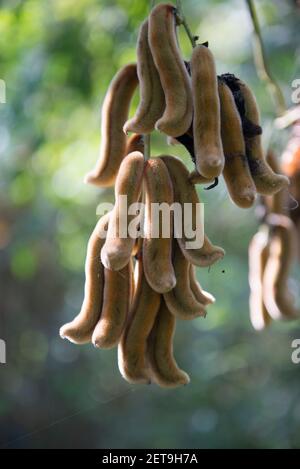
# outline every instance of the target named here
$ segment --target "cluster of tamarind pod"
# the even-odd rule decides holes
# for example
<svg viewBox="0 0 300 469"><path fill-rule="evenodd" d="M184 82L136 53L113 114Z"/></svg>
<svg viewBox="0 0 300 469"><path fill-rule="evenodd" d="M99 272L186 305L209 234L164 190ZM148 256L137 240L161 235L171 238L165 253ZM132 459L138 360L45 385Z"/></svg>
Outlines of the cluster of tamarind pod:
<svg viewBox="0 0 300 469"><path fill-rule="evenodd" d="M210 266L225 256L223 249L213 245L205 234L202 248L190 248L183 228L181 236L176 236L174 218L169 218L171 236L165 238L160 230L157 237L152 237L153 217L150 204L192 204L192 228L196 228L200 201L194 184L216 182L222 173L232 201L241 208L252 207L258 193L266 197L278 195L289 183L288 178L274 171L266 159L262 150L260 116L254 95L246 84L231 74L217 76L213 56L207 44L195 45L190 62L183 61L177 38L177 28L183 20L173 4L164 3L156 5L141 26L137 46L137 63L124 66L112 80L102 105L101 141L99 157L93 170L86 175L85 182L102 187L115 186L115 207L99 220L88 242L85 270L86 277L84 299L81 310L74 320L61 328L60 335L77 344L91 343L102 349L118 347L118 361L120 372L126 380L132 383L147 383L154 382L163 387L174 387L189 383L189 376L177 366L173 353L173 340L177 319L187 320L205 316L207 307L214 302L213 296L203 290L197 280L195 268ZM164 134L170 143L185 145L196 168L190 173L181 160L172 156L149 157L149 136L155 129ZM123 216L119 201L121 196L127 196L127 207L144 200L145 210L140 214L137 237L129 236L129 228L135 216L127 214L126 234L119 232L120 220ZM130 118L131 100L139 87L140 101L134 116Z"/></svg>
<svg viewBox="0 0 300 469"><path fill-rule="evenodd" d="M160 231L158 237L152 237L152 205L165 203L170 206L175 202L182 206L186 203L191 204L192 226L195 226L199 201L197 192L189 177L189 172L180 160L171 156L162 156L145 160L142 152L134 151L123 159L116 179L115 188L116 202L113 209L99 220L89 240L86 261L86 277L84 301L80 312L74 320L61 328L60 335L77 344L92 342L96 347L105 349L118 346L118 360L120 372L126 380L132 383L147 383L154 382L164 387L173 387L188 384L189 376L179 368L173 356L173 338L177 319L189 320L206 315L206 307L214 302L214 298L202 289L196 278L195 265L205 267L213 264L224 256L223 249L213 245L205 235L203 246L197 249L190 249L183 229L179 238L172 236L175 230L173 217L169 218L171 236L164 237ZM143 191L145 199L145 210L141 212L137 220L137 237L129 236L129 227L134 219L134 215L128 215L125 235L120 233L120 220L124 215L119 204L120 196L126 195L128 206L139 202Z"/></svg>
<svg viewBox="0 0 300 469"><path fill-rule="evenodd" d="M197 45L193 50L190 62L184 62L178 44L176 29L181 19L175 7L170 4L158 4L151 12L140 28L137 47L137 65L131 64L124 67L117 73L110 86L104 101L102 111L102 141L99 158L95 167L85 178L86 182L101 186L113 186L121 161L128 152L128 137L124 134L131 132L138 134L149 134L155 129L167 135L170 143L182 143L189 152L195 165L195 170L191 174L191 181L195 183L204 183L216 180L222 173L231 198L239 207L247 208L253 205L257 194L274 194L288 185L288 178L275 173L267 163L262 147L260 117L255 97L246 83L231 74L217 76L213 54L206 44ZM131 100L139 84L140 100L135 116L128 119Z"/></svg>
<svg viewBox="0 0 300 469"><path fill-rule="evenodd" d="M268 159L271 166L276 170L280 170L290 178L290 195L283 190L272 196L265 196L261 198L258 213L262 223L258 231L251 240L249 248L249 273L250 295L250 316L253 327L258 330L262 330L274 320L291 320L300 318L300 308L295 306L295 299L289 287L289 279L291 275L293 264L300 252L300 212L299 207L300 197L300 107L290 114L295 117L292 121L291 135L287 146L282 155L280 163L273 153L269 152Z"/></svg>

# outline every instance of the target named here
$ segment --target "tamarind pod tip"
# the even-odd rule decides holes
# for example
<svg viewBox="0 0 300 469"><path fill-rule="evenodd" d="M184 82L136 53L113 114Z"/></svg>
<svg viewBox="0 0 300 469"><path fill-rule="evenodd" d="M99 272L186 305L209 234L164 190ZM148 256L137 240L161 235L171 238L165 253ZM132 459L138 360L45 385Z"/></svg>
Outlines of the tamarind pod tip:
<svg viewBox="0 0 300 469"><path fill-rule="evenodd" d="M174 293L172 291L164 294L164 300L170 312L177 318L185 321L188 320L192 320L201 317L205 318L207 314L206 310L204 305L203 305L198 302L198 306L197 311L193 311L191 312L184 307L177 299Z"/></svg>
<svg viewBox="0 0 300 469"><path fill-rule="evenodd" d="M60 328L59 333L60 337L64 340L66 340L66 339L70 342L77 345L80 345L88 343L90 341L90 337L89 336L76 338L76 332L75 328L72 327L72 323L67 323Z"/></svg>
<svg viewBox="0 0 300 469"><path fill-rule="evenodd" d="M114 178L112 178L104 180L99 181L99 177L94 171L90 171L85 175L83 180L84 184L89 184L94 185L100 187L109 187L113 185L114 183Z"/></svg>
<svg viewBox="0 0 300 469"><path fill-rule="evenodd" d="M193 265L197 265L200 267L209 267L216 263L217 262L223 259L225 255L225 251L221 248L216 248L216 251L212 253L207 254L203 254L201 257L201 260L199 260L199 263Z"/></svg>
<svg viewBox="0 0 300 469"><path fill-rule="evenodd" d="M123 257L122 255L123 253L116 247L115 251L110 251L109 256L104 248L101 251L101 261L105 268L110 270L117 271L121 270L122 269L127 265L128 261L128 256L126 252L125 251Z"/></svg>
<svg viewBox="0 0 300 469"><path fill-rule="evenodd" d="M245 190L244 192L239 194L239 196L235 195L234 202L237 205L241 208L245 208L246 209L252 207L254 203L256 200L257 196L256 192L254 192L250 190L249 191Z"/></svg>
<svg viewBox="0 0 300 469"><path fill-rule="evenodd" d="M254 162L249 159L249 164L256 187L258 192L262 195L273 195L277 193L283 189L288 187L290 184L289 178L287 176L279 174L273 172L268 164L264 161L261 163ZM265 166L266 170L272 171L272 175L264 174L259 167Z"/></svg>
<svg viewBox="0 0 300 469"><path fill-rule="evenodd" d="M99 186L98 179L97 175L92 171L91 171L85 175L83 179L83 183L86 184L91 184L95 186ZM103 185L101 182L101 187L107 187L113 184L113 181L106 181Z"/></svg>
<svg viewBox="0 0 300 469"><path fill-rule="evenodd" d="M188 374L182 370L180 370L181 377L178 376L176 381L174 380L171 381L163 380L160 378L159 382L153 378L153 383L159 384L160 387L165 388L173 389L181 386L187 386L190 382L190 378Z"/></svg>
<svg viewBox="0 0 300 469"><path fill-rule="evenodd" d="M190 173L189 179L191 183L196 184L208 184L214 181L214 178L207 178L200 174L195 170Z"/></svg>
<svg viewBox="0 0 300 469"><path fill-rule="evenodd" d="M208 155L207 157L209 160L209 165L208 163L204 164L204 162L197 164L197 168L198 172L202 174L206 179L208 179L212 180L219 176L222 172L224 167L224 162L222 158L219 157L221 156L215 155Z"/></svg>
<svg viewBox="0 0 300 469"><path fill-rule="evenodd" d="M85 183L83 184L88 184L92 183L92 182L94 178L92 173L90 172L86 174L83 181Z"/></svg>
<svg viewBox="0 0 300 469"><path fill-rule="evenodd" d="M199 283L196 275L196 271L195 267L191 264L190 263L190 268L189 277L190 285L192 292L198 301L204 305L205 306L207 306L214 303L215 299L213 295L208 292L204 291Z"/></svg>

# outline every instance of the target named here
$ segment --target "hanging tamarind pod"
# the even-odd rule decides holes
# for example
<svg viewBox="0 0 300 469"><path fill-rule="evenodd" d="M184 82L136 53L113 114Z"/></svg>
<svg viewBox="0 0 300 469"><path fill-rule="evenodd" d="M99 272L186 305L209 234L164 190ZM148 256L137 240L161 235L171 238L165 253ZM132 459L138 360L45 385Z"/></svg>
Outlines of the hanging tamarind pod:
<svg viewBox="0 0 300 469"><path fill-rule="evenodd" d="M274 320L285 319L295 319L300 317L300 312L294 305L293 298L289 290L288 284L288 280L292 264L296 256L297 249L296 249L295 226L287 216L274 214L270 214L266 220L270 228L271 232L270 251L268 260L265 269L263 279L263 299L269 314Z"/></svg>
<svg viewBox="0 0 300 469"><path fill-rule="evenodd" d="M173 262L176 279L176 286L170 291L164 294L164 299L171 313L178 318L185 320L189 320L201 316L206 316L205 306L208 302L200 303L196 298L192 291L190 283L190 264L184 256L176 240L174 240L173 253Z"/></svg>
<svg viewBox="0 0 300 469"><path fill-rule="evenodd" d="M163 299L162 298L160 307L152 330L147 343L147 357L150 369L151 382L153 381L162 387L168 388L172 388L188 384L190 381L188 374L179 368L173 354L173 341L175 333L176 323L176 318L172 315Z"/></svg>
<svg viewBox="0 0 300 469"><path fill-rule="evenodd" d="M194 112L193 125L194 144L196 164L197 171L203 176L207 178L216 178L221 174L225 163L224 158L221 136L220 107L220 103L218 89L218 83L214 59L213 55L209 48L203 45L198 45L193 50L191 61L191 71Z"/></svg>
<svg viewBox="0 0 300 469"><path fill-rule="evenodd" d="M136 216L128 214L128 210L131 204L139 202L142 185L144 166L144 156L139 152L132 152L122 161L115 185L115 205L111 213L108 228L107 237L101 252L101 259L104 266L109 269L114 270L120 270L126 266L130 260L136 239L130 236L128 229L130 223ZM124 202L122 196L126 196ZM125 233L122 232L125 227Z"/></svg>
<svg viewBox="0 0 300 469"><path fill-rule="evenodd" d="M288 213L288 192L283 190L271 195L262 196L262 200L265 207L268 213L273 213L287 215ZM267 156L267 161L271 168L275 173L279 173L281 170L280 164L275 154L272 150L269 150Z"/></svg>
<svg viewBox="0 0 300 469"><path fill-rule="evenodd" d="M219 80L218 86L221 108L221 131L223 146L225 157L225 164L223 174L228 191L233 202L238 206L242 208L248 208L252 206L256 198L256 189L250 171L246 153L241 119L235 104L234 98L228 86L223 81Z"/></svg>
<svg viewBox="0 0 300 469"><path fill-rule="evenodd" d="M198 302L206 306L210 304L211 304L215 303L215 299L213 295L212 295L208 292L204 291L201 286L197 279L196 274L196 269L194 265L190 264L189 274L190 276L190 287L193 294Z"/></svg>
<svg viewBox="0 0 300 469"><path fill-rule="evenodd" d="M130 260L128 264L122 269L118 271L113 271L106 268L104 272L104 282L103 301L100 318L94 330L92 337L92 342L96 347L106 349L113 348L119 343L129 311L132 293L132 260Z"/></svg>
<svg viewBox="0 0 300 469"><path fill-rule="evenodd" d="M137 47L137 72L139 80L140 100L137 110L133 118L127 121L124 126L124 132L136 132L144 134L148 134L154 130L155 124L159 118L163 115L165 108L165 101L164 92L160 80L159 75L154 63L148 41L148 20L145 20L140 29Z"/></svg>
<svg viewBox="0 0 300 469"><path fill-rule="evenodd" d="M249 246L249 276L250 296L249 298L250 318L253 328L258 331L262 330L269 325L272 320L265 306L263 298L263 281L266 265L269 255L269 236L267 230L261 230L253 236Z"/></svg>
<svg viewBox="0 0 300 469"><path fill-rule="evenodd" d="M261 139L261 135L260 135L248 136L245 135L246 151L250 169L257 191L264 195L270 195L275 193L288 186L290 182L286 176L275 174L270 167L265 158L263 152ZM248 120L248 121L257 126L260 126L260 117L257 103L254 95L248 86L239 79L239 87L244 100L245 112L245 116Z"/></svg>
<svg viewBox="0 0 300 469"><path fill-rule="evenodd" d="M85 176L85 182L104 187L113 185L115 181L121 163L126 154L126 136L123 131L124 124L128 117L129 109L131 100L138 83L136 64L130 64L125 66L116 74L111 83L105 97L102 108L101 139L99 158L94 169Z"/></svg>
<svg viewBox="0 0 300 469"><path fill-rule="evenodd" d="M291 130L291 134L287 145L281 157L282 169L284 173L290 178L290 187L289 189L291 196L285 205L290 206L290 216L293 221L298 227L298 239L300 243L300 119L294 123L294 124ZM295 118L300 116L300 106L297 106L296 111L297 109L298 114ZM300 248L299 253L300 255Z"/></svg>
<svg viewBox="0 0 300 469"><path fill-rule="evenodd" d="M162 3L154 7L149 17L149 30L148 35L150 47L155 65L158 71L165 97L166 106L163 115L156 123L155 128L160 131L170 136L175 137L184 134L190 127L192 121L193 109L191 82L179 49L176 33L176 8L171 4Z"/></svg>
<svg viewBox="0 0 300 469"><path fill-rule="evenodd" d="M164 293L171 290L176 284L176 279L172 263L172 227L173 221L171 213L169 219L168 226L164 227L162 225L164 221L161 212L154 213L154 203L157 208L162 204L166 204L167 208L172 206L173 202L173 191L172 182L167 169L163 161L158 158L147 160L145 167L144 173L145 193L145 218L144 227L143 256L144 270L147 281L152 288L159 293ZM163 233L166 228L167 233Z"/></svg>
<svg viewBox="0 0 300 469"><path fill-rule="evenodd" d="M195 186L189 181L189 172L183 163L177 158L170 156L162 156L161 158L166 165L170 174L172 180L174 193L174 200L181 205L181 206L184 211L184 204L190 204L192 220L191 221L191 227L195 234L195 238L188 239L184 229L183 228L181 237L176 235L176 228L175 231L175 235L177 238L178 243L186 259L193 264L202 267L210 266L219 260L224 257L225 252L222 248L212 245L210 241L206 235L204 235L204 242L202 247L198 248L194 248L188 247L188 243L193 242L197 239L198 233L202 226L197 226L197 219L199 219L200 201Z"/></svg>
<svg viewBox="0 0 300 469"><path fill-rule="evenodd" d="M100 251L105 241L104 234L107 228L110 214L105 214L98 222L88 242L85 266L85 283L84 300L80 312L73 321L62 326L60 330L60 336L76 344L84 344L91 341L93 331L99 319L101 312L103 296L104 280L104 269L100 259Z"/></svg>
<svg viewBox="0 0 300 469"><path fill-rule="evenodd" d="M161 298L159 294L152 289L147 282L144 273L142 255L137 261L137 283L135 289L134 300L132 304L125 329L118 347L118 363L120 372L125 379L131 383L150 383L150 379L149 370L146 361L146 352L147 340L153 327L160 305Z"/></svg>

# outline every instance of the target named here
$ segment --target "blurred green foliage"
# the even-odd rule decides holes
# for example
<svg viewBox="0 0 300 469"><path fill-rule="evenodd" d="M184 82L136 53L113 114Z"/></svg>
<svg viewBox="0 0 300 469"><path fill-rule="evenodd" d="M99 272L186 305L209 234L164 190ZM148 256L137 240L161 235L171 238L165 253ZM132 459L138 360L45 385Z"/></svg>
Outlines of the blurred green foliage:
<svg viewBox="0 0 300 469"><path fill-rule="evenodd" d="M22 448L138 448L203 448L238 447L257 448L285 448L300 447L300 407L299 368L291 362L291 340L300 337L299 324L280 324L259 335L252 330L248 316L247 245L257 226L253 210L243 211L231 205L222 182L215 190L200 193L205 205L206 230L213 242L225 247L227 254L223 262L209 270L197 271L202 285L217 297L217 303L211 308L207 319L178 324L175 350L178 361L191 375L191 384L182 390L167 391L153 387L132 387L123 381L117 369L116 351L100 352L89 346L77 347L58 338L59 326L75 316L83 297L85 248L96 219L96 206L101 201L114 199L112 190L100 190L83 184L83 176L95 163L99 141L100 104L110 80L120 66L135 59L135 45L139 24L147 14L150 2L139 0L0 0L0 78L5 80L7 88L7 104L0 104L0 275L0 337L7 342L7 364L0 367L0 446ZM271 140L279 152L288 137L285 133L277 134L272 129L273 108L271 99L257 77L253 63L251 45L251 25L243 0L200 2L196 0L187 0L182 4L192 29L202 42L208 40L217 60L218 73L233 72L246 79L255 91L263 114L266 146ZM273 72L282 86L289 104L292 80L299 77L299 15L293 1L263 0L257 3L267 50ZM162 136L153 137L153 153L170 152L183 157L187 165L192 166L184 150L177 147L168 148ZM181 31L180 40L185 58L190 55L190 45ZM299 294L299 284L294 282L291 287Z"/></svg>

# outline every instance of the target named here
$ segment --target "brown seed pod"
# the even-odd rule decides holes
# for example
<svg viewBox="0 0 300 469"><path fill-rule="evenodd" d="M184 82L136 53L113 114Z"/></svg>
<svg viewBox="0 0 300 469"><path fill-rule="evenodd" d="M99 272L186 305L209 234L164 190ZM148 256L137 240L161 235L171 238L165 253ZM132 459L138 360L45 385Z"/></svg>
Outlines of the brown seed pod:
<svg viewBox="0 0 300 469"><path fill-rule="evenodd" d="M119 369L123 377L130 383L150 383L150 379L149 372L146 361L146 352L147 340L153 327L160 305L161 298L159 294L152 290L148 284L144 275L142 261L142 256L137 262L136 267L138 271L134 299L128 319L126 327L118 347L118 359Z"/></svg>
<svg viewBox="0 0 300 469"><path fill-rule="evenodd" d="M201 316L206 317L205 304L198 301L192 291L190 283L190 264L184 256L176 240L174 240L173 255L173 261L176 278L176 286L170 291L164 294L164 298L168 308L174 316L184 320L189 320Z"/></svg>
<svg viewBox="0 0 300 469"><path fill-rule="evenodd" d="M150 369L151 380L155 381L160 387L172 388L188 384L190 380L188 375L178 367L173 354L173 341L175 333L176 321L175 317L171 314L163 300L162 299L159 311L156 318L155 323L148 340L147 349L147 356Z"/></svg>
<svg viewBox="0 0 300 469"><path fill-rule="evenodd" d="M250 313L250 320L255 330L262 330L270 324L271 318L265 306L263 299L263 281L266 264L269 256L269 236L267 230L261 230L255 234L250 243L249 248L249 275L250 295L249 299Z"/></svg>
<svg viewBox="0 0 300 469"><path fill-rule="evenodd" d="M143 256L144 270L147 281L153 290L162 293L169 291L176 285L176 279L172 263L172 217L170 215L169 224L166 228L169 232L169 236L165 237L168 233L163 233L163 218L160 213L154 213L154 204L159 205L164 204L167 209L173 205L173 188L169 173L165 165L160 158L151 159L146 162L144 174L145 190L145 216L144 229Z"/></svg>
<svg viewBox="0 0 300 469"><path fill-rule="evenodd" d="M106 94L102 108L102 114L101 133L102 137L101 141L99 158L94 169L85 176L85 182L104 187L113 185L117 176L120 165L126 154L126 136L123 131L124 124L128 117L129 109L131 100L138 83L136 64L129 64L122 68L113 79Z"/></svg>
<svg viewBox="0 0 300 469"><path fill-rule="evenodd" d="M138 59L137 66L137 70L140 88L140 102L134 117L126 122L124 126L124 132L136 132L144 134L147 134L153 131L157 121L163 114L165 107L165 101L164 92L160 80L159 75L154 63L148 41L148 20L145 20L140 29L137 47L137 55Z"/></svg>
<svg viewBox="0 0 300 469"><path fill-rule="evenodd" d="M130 260L129 265L118 271L113 271L105 268L104 279L104 284L103 301L101 315L92 335L92 343L97 347L107 349L115 347L119 342L124 329L129 310L131 299L133 285L132 284L132 261Z"/></svg>
<svg viewBox="0 0 300 469"><path fill-rule="evenodd" d="M250 171L246 153L241 119L235 104L234 98L228 86L223 82L219 80L219 92L221 107L221 131L223 146L225 157L225 165L223 175L232 201L238 206L242 208L248 208L252 206L256 198L256 189Z"/></svg>
<svg viewBox="0 0 300 469"><path fill-rule="evenodd" d="M202 304L206 306L207 305L212 304L215 302L215 298L209 293L203 290L197 279L196 274L196 269L194 265L190 264L189 275L190 273L190 287L197 301Z"/></svg>
<svg viewBox="0 0 300 469"><path fill-rule="evenodd" d="M156 123L155 128L160 131L170 136L175 137L184 134L190 127L192 121L193 109L191 82L179 49L176 33L176 10L172 4L158 4L152 11L149 18L149 42L154 62L158 71L164 92L166 105L163 116Z"/></svg>
<svg viewBox="0 0 300 469"><path fill-rule="evenodd" d="M267 222L270 227L271 231L270 254L265 269L263 279L263 296L265 304L269 314L274 320L285 319L295 319L300 317L300 311L293 305L293 299L288 287L288 280L293 261L296 257L297 250L296 246L295 227L291 220L287 216L274 214L267 216Z"/></svg>
<svg viewBox="0 0 300 469"><path fill-rule="evenodd" d="M246 150L248 160L251 173L258 192L264 195L270 195L279 191L283 188L289 186L289 181L286 176L275 174L270 167L265 158L263 152L261 139L261 135L254 135L256 136L249 137L245 136ZM241 93L243 97L245 106L245 117L253 124L260 127L260 116L256 100L254 95L248 86L240 80L238 81Z"/></svg>
<svg viewBox="0 0 300 469"><path fill-rule="evenodd" d="M216 179L214 178L207 178L198 173L198 172L199 171L195 170L191 172L189 176L189 179L192 184L211 184Z"/></svg>
<svg viewBox="0 0 300 469"><path fill-rule="evenodd" d="M115 187L115 195L116 201L110 217L106 241L101 251L101 259L104 266L109 269L114 270L120 270L128 264L133 251L136 239L130 236L128 232L128 227L131 221L135 219L135 215L129 215L127 212L131 204L139 202L142 184L144 168L144 160L143 155L139 152L133 152L124 159L120 167ZM123 201L122 196L127 196L127 206L123 207ZM126 232L122 233L121 226L125 226Z"/></svg>
<svg viewBox="0 0 300 469"><path fill-rule="evenodd" d="M105 214L98 222L90 238L88 243L85 267L85 277L86 275L84 300L80 312L73 321L62 326L60 330L60 336L67 339L76 344L84 344L91 341L93 331L100 317L102 305L104 280L104 269L100 260L100 252L105 240L103 235L107 228L109 218L109 214Z"/></svg>
<svg viewBox="0 0 300 469"><path fill-rule="evenodd" d="M199 225L197 228L197 218L199 218L200 202L195 186L189 181L189 172L183 163L177 158L170 156L161 156L162 159L166 165L170 174L173 183L174 197L175 202L179 203L183 208L185 204L190 204L192 217L191 228L199 231ZM223 258L225 253L223 249L212 245L207 236L204 236L204 243L202 247L196 249L188 247L187 243L194 242L196 239L189 239L184 232L185 230L183 229L182 237L177 236L177 240L184 255L188 261L195 265L203 267L212 265L217 261ZM175 221L175 232L176 230L176 219Z"/></svg>
<svg viewBox="0 0 300 469"><path fill-rule="evenodd" d="M218 84L214 59L213 55L209 49L203 45L198 45L193 50L191 62L192 87L194 108L193 129L196 166L199 173L208 179L218 177L222 172L224 165L224 157L221 137L220 104L218 90Z"/></svg>
<svg viewBox="0 0 300 469"><path fill-rule="evenodd" d="M281 190L273 195L271 195L262 197L262 201L268 213L275 213L280 214L287 215L288 211L288 192L284 190ZM274 172L279 173L281 170L279 162L276 157L273 151L269 150L267 156L267 161L270 166Z"/></svg>

